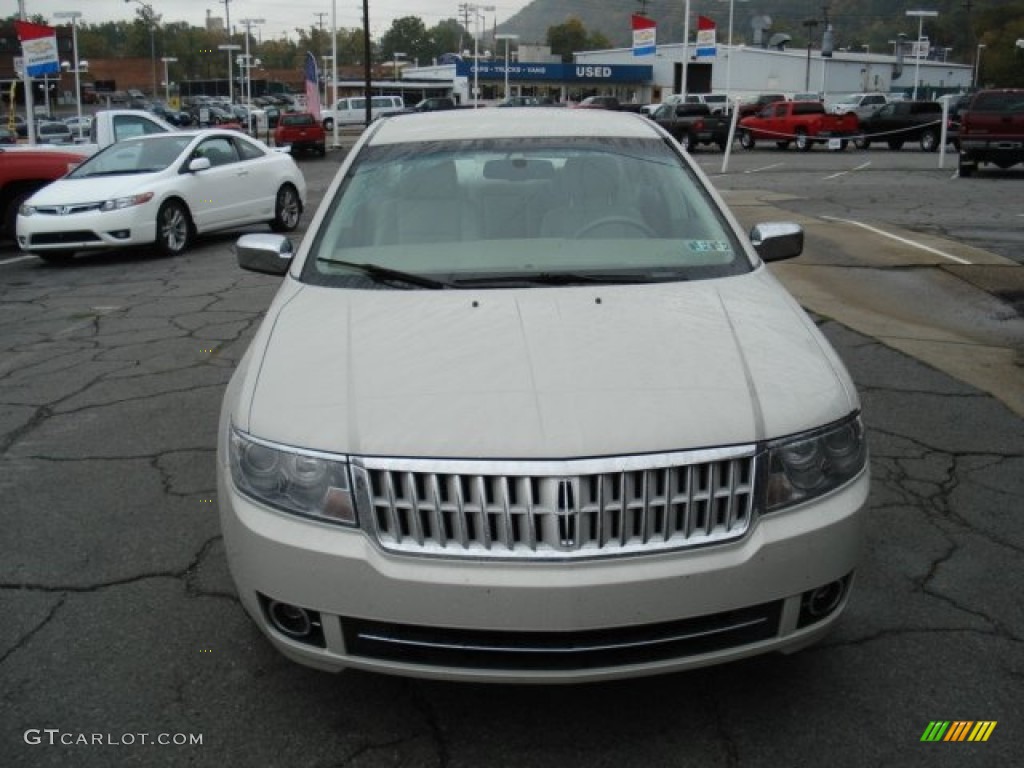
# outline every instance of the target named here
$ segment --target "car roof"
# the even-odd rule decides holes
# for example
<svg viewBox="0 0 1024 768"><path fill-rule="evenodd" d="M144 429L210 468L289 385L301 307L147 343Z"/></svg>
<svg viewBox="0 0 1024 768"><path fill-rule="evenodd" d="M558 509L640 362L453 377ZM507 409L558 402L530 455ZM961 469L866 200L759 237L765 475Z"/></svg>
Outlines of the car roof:
<svg viewBox="0 0 1024 768"><path fill-rule="evenodd" d="M571 110L540 107L518 111L487 108L458 110L393 116L380 121L379 127L369 139L370 145L447 140L535 137L545 138L586 137L658 138L660 134L651 122L640 115L603 110Z"/></svg>

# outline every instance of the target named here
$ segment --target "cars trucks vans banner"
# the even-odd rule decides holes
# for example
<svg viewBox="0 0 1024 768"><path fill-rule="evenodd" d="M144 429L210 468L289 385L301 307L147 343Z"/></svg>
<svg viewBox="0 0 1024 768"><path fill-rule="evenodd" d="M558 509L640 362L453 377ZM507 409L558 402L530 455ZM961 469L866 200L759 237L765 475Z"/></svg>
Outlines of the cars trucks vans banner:
<svg viewBox="0 0 1024 768"><path fill-rule="evenodd" d="M656 21L634 13L631 18L632 24L633 46L633 56L655 55L656 51Z"/></svg>
<svg viewBox="0 0 1024 768"><path fill-rule="evenodd" d="M58 74L60 70L55 28L44 25L20 21L14 21L16 31L22 46L25 68L28 76L34 78L52 74Z"/></svg>
<svg viewBox="0 0 1024 768"><path fill-rule="evenodd" d="M712 57L716 57L716 23L711 19L704 16L698 16L698 29L696 39L696 56L699 58Z"/></svg>

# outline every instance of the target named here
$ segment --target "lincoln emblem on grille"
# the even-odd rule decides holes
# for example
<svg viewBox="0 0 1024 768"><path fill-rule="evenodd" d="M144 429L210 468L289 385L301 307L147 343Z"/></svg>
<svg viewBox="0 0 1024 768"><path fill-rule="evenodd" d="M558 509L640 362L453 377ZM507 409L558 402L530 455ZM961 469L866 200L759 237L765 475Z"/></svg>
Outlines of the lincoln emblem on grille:
<svg viewBox="0 0 1024 768"><path fill-rule="evenodd" d="M556 513L558 525L559 546L564 549L569 549L575 546L578 534L578 523L577 492L572 479L564 478L558 480L557 506Z"/></svg>

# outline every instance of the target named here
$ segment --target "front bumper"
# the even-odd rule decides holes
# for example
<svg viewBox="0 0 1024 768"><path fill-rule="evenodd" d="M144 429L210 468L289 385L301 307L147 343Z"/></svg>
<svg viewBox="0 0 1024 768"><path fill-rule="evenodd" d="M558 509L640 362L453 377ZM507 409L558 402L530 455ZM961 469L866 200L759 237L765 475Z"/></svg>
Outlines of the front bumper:
<svg viewBox="0 0 1024 768"><path fill-rule="evenodd" d="M384 553L364 532L297 518L256 504L234 490L227 467L220 465L218 481L221 523L230 567L245 608L277 649L297 662L334 672L349 667L381 672L453 680L548 683L593 681L662 673L709 665L772 651L794 651L817 640L827 632L842 612L859 555L869 480L866 470L848 485L812 503L760 518L740 542L653 555L568 562L455 560ZM270 621L269 609L275 602L312 611L317 627L311 638L292 639ZM825 614L807 621L807 593L830 584L841 584L840 596Z"/></svg>
<svg viewBox="0 0 1024 768"><path fill-rule="evenodd" d="M157 207L151 202L143 205L119 210L104 212L96 210L66 215L58 215L37 213L27 217L19 214L17 218L17 243L22 250L30 252L93 250L149 244L156 240Z"/></svg>

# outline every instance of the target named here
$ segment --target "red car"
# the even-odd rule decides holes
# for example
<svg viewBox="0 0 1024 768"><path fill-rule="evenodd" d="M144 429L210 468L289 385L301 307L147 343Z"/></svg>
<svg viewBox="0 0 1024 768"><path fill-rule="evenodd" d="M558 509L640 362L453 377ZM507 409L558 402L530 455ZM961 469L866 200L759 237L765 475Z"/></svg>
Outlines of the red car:
<svg viewBox="0 0 1024 768"><path fill-rule="evenodd" d="M313 151L323 157L326 153L326 133L320 122L310 113L286 113L281 116L277 127L274 132L274 141L276 146L291 146L293 154L300 150L308 150Z"/></svg>

